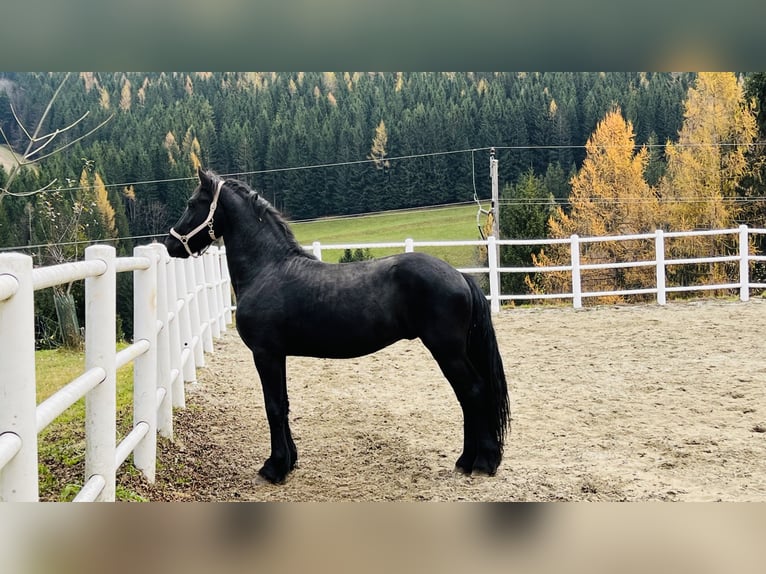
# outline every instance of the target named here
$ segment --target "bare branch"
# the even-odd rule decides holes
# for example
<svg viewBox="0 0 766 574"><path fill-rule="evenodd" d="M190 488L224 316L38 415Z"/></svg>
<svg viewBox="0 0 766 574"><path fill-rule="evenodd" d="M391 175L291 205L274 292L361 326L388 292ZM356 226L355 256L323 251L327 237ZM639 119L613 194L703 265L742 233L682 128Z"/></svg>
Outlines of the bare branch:
<svg viewBox="0 0 766 574"><path fill-rule="evenodd" d="M113 118L115 114L112 114L88 132L65 144L55 147L48 152L40 155L45 148L55 141L58 136L80 124L91 113L87 110L81 117L63 128L58 128L44 135L40 134L53 105L71 74L69 71L62 80L48 102L44 111L37 123L34 131L31 135L23 124L12 103L9 102L11 111L16 122L29 141L23 156L14 153L9 139L0 126L0 134L11 152L15 165L11 167L5 187L0 187L0 201L4 195L19 197L26 197L50 190L56 184L57 178L43 187L32 191L22 192L12 192L10 189L22 167L32 165L64 150L88 137L101 128Z"/></svg>
<svg viewBox="0 0 766 574"><path fill-rule="evenodd" d="M25 151L24 156L25 158L29 154L35 139L38 135L54 103L66 82L70 76L72 72L67 72L64 78L50 99L38 123L34 133L30 139L30 143Z"/></svg>
<svg viewBox="0 0 766 574"><path fill-rule="evenodd" d="M54 130L55 131L35 139L35 142L41 141L47 138L47 141L28 153L24 158L26 160L38 153L50 143L59 135L73 128L89 115L91 111L87 111L80 118L71 124L63 128ZM27 163L32 163L39 160L32 160ZM109 119L114 116L112 115Z"/></svg>
<svg viewBox="0 0 766 574"><path fill-rule="evenodd" d="M21 120L18 116L12 102L9 98L9 106L11 110L13 116L18 126L19 126L30 141L33 141L33 137L26 129Z"/></svg>
<svg viewBox="0 0 766 574"><path fill-rule="evenodd" d="M55 178L43 187L32 191L24 192L12 192L8 189L4 187L0 187L0 195L5 194L15 197L26 197L30 196L50 190L59 179Z"/></svg>
<svg viewBox="0 0 766 574"><path fill-rule="evenodd" d="M62 146L57 148L46 154L37 158L30 163L36 163L61 151L71 146L92 134L96 131L102 127L114 117L114 113L107 118L95 127L83 135Z"/></svg>
<svg viewBox="0 0 766 574"><path fill-rule="evenodd" d="M73 128L86 118L90 114L90 110L87 111L78 119L64 128L57 129L53 132L38 137L30 135L18 116L11 102L10 107L15 120L30 141L27 151L23 157L23 161L18 165L31 165L46 156L28 161L33 155L38 153L55 139L59 135ZM92 133L112 118L113 114L96 128L80 138L71 143L74 143ZM31 150L32 144L42 141L48 139L35 149ZM7 138L3 135L10 148L10 145ZM65 146L58 149L64 149Z"/></svg>

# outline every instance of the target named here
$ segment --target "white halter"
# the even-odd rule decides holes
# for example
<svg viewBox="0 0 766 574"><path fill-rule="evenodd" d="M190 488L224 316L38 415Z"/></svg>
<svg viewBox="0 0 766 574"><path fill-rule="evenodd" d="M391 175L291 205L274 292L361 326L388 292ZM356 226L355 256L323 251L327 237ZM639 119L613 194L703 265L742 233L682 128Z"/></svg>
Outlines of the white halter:
<svg viewBox="0 0 766 574"><path fill-rule="evenodd" d="M208 234L214 242L217 238L214 233L213 226L213 218L217 205L218 200L224 181L222 178L217 183L207 218L199 225L194 229L185 235L181 235L172 227L168 233L180 241L190 256L197 257L206 251L209 245L204 248L197 254L192 253L188 245L188 240L206 227Z"/></svg>

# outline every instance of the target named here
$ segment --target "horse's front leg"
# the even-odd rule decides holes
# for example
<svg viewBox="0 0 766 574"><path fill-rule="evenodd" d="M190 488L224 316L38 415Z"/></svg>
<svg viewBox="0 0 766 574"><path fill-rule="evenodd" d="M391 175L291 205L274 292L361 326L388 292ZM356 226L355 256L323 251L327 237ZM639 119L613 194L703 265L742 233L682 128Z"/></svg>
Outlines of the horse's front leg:
<svg viewBox="0 0 766 574"><path fill-rule="evenodd" d="M288 473L294 468L297 457L297 450L290 431L288 419L289 405L286 381L286 358L257 351L253 353L256 367L260 376L266 412L270 430L271 444L271 454L259 471L260 476L273 483L280 483L284 481Z"/></svg>

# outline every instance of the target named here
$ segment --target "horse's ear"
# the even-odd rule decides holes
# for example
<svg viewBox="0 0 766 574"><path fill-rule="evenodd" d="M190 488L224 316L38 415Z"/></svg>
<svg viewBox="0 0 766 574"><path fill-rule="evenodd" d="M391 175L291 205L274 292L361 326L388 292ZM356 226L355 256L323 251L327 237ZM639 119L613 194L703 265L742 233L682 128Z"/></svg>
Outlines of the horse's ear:
<svg viewBox="0 0 766 574"><path fill-rule="evenodd" d="M202 168L203 167L198 167L198 175L201 187L204 189L208 188L210 189L214 188L215 179L215 175L211 172Z"/></svg>

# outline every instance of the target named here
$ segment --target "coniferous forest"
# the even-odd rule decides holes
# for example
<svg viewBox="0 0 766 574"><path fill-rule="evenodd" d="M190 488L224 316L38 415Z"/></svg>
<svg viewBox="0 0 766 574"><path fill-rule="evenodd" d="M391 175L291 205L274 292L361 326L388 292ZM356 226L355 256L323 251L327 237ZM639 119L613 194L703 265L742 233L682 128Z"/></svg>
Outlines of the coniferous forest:
<svg viewBox="0 0 766 574"><path fill-rule="evenodd" d="M87 113L85 119L61 135L45 151L69 142L111 117L92 134L18 175L0 202L0 245L27 245L65 239L63 230L46 229L45 214L79 212L82 221L99 206L108 213L88 225L86 235L137 236L164 232L182 210L190 190L195 161L222 174L233 174L251 184L293 220L472 200L475 185L480 197L489 197L488 147L497 147L501 185L513 184L531 172L544 178L555 198L569 194L569 180L584 158L586 141L604 115L617 104L634 126L637 144L675 140L683 120L683 100L695 74L633 73L91 73L70 74L52 107L40 134L62 129ZM17 154L25 152L30 140L13 115L31 132L65 75L58 73L0 73L0 124ZM54 193L23 195L52 183ZM0 185L8 178L8 160Z"/></svg>
<svg viewBox="0 0 766 574"><path fill-rule="evenodd" d="M80 258L88 241L111 240L122 255L152 235L164 234L183 210L200 165L247 182L293 220L470 201L490 197L489 150L494 146L499 169L502 238L635 233L664 229L726 228L739 223L766 227L766 73L351 73L345 72L233 73L0 73L0 249L23 247L42 265ZM512 247L500 254L505 265L553 264L562 254ZM553 287L534 278L503 278L504 290L543 291ZM642 276L593 279L640 286ZM693 256L701 246L675 247L679 257ZM130 312L118 308L126 334L130 332ZM615 255L595 252L582 255L594 260ZM698 280L697 276L677 278L680 283ZM65 296L76 299L77 284ZM710 271L718 277L729 272L723 269ZM753 249L766 252L762 241Z"/></svg>

